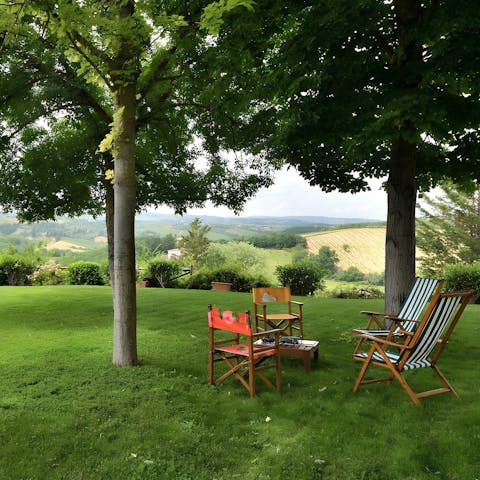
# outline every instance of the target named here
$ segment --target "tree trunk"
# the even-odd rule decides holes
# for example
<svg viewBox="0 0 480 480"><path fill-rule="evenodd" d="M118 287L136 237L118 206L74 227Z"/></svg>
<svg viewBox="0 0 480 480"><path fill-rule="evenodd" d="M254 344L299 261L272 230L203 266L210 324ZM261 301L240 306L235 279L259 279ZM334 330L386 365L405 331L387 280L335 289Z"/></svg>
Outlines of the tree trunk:
<svg viewBox="0 0 480 480"><path fill-rule="evenodd" d="M135 137L136 87L134 83L119 88L116 97L116 111L123 109L120 132L115 141L114 224L114 265L113 286L114 308L114 337L113 364L119 366L130 366L138 364L136 342L136 320L135 255L134 228L136 201L135 146Z"/></svg>
<svg viewBox="0 0 480 480"><path fill-rule="evenodd" d="M389 175L387 183L388 205L386 241L385 280L385 312L396 314L415 275L415 213L417 189L416 180L417 147L416 140L421 141L412 120L406 119L400 127L397 138L392 140L389 167ZM393 5L396 19L398 40L396 61L397 87L399 92L404 91L410 93L418 89L421 79L420 68L422 61L421 49L415 42L415 37L412 33L417 26L421 11L420 1L416 0L394 0Z"/></svg>
<svg viewBox="0 0 480 480"><path fill-rule="evenodd" d="M106 215L105 217L107 236L108 260L109 275L110 279L110 284L112 287L112 293L113 295L114 277L114 193L113 186L108 180L108 184L105 185L106 194L105 197L105 211Z"/></svg>
<svg viewBox="0 0 480 480"><path fill-rule="evenodd" d="M385 261L385 312L396 314L404 298L411 282L415 275L415 211L417 190L415 177L416 173L416 146L401 139L392 142L389 177L387 182L388 204Z"/></svg>

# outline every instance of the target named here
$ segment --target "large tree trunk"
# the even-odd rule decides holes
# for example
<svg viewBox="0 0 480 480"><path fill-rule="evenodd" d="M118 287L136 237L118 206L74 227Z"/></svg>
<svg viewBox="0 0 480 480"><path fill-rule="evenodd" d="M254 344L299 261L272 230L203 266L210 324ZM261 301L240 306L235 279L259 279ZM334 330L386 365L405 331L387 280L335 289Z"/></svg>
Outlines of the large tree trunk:
<svg viewBox="0 0 480 480"><path fill-rule="evenodd" d="M119 8L119 26L118 39L120 43L117 57L113 65L112 79L114 86L114 105L115 111L113 125L114 139L114 266L112 287L114 307L114 331L113 364L119 366L133 366L138 364L136 330L136 301L135 234L134 228L136 204L136 170L135 161L136 129L136 84L138 77L138 60L140 56L139 47L135 45L136 40L133 36L133 31L129 30L130 20L135 10L135 1L114 0Z"/></svg>
<svg viewBox="0 0 480 480"><path fill-rule="evenodd" d="M417 187L416 180L417 145L415 141L420 138L411 120L406 119L399 129L398 137L392 141L387 186L388 201L385 273L385 312L396 313L408 290L409 286L415 275L415 214ZM421 50L415 42L415 37L412 33L417 26L421 11L420 2L416 0L394 0L393 4L397 26L398 43L396 59L397 89L410 93L418 89L421 79L419 66L422 62Z"/></svg>
<svg viewBox="0 0 480 480"><path fill-rule="evenodd" d="M116 97L116 111L123 109L121 126L119 135L115 140L116 153L115 158L114 209L114 265L113 286L114 308L114 337L113 364L119 366L130 366L138 364L136 342L136 307L134 226L136 202L135 145L135 133L136 89L134 83L124 87L120 87Z"/></svg>
<svg viewBox="0 0 480 480"><path fill-rule="evenodd" d="M114 276L114 193L113 186L109 181L105 186L106 195L105 196L105 217L107 237L108 259L108 263L110 283L112 287L112 292L113 294Z"/></svg>
<svg viewBox="0 0 480 480"><path fill-rule="evenodd" d="M415 274L415 217L416 195L417 191L415 178L416 172L416 146L398 138L392 144L389 178L387 182L388 204L385 261L385 312L395 314L398 310L401 303Z"/></svg>

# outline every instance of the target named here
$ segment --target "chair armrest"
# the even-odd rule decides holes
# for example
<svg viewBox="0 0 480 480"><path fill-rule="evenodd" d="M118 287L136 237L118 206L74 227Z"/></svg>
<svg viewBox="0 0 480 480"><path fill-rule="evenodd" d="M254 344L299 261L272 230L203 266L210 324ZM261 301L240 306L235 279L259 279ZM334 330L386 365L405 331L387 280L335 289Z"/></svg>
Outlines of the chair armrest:
<svg viewBox="0 0 480 480"><path fill-rule="evenodd" d="M385 316L386 315L385 313L370 311L362 311L359 313L369 315L381 316Z"/></svg>
<svg viewBox="0 0 480 480"><path fill-rule="evenodd" d="M382 338L366 334L362 334L361 337L367 340L380 344L394 347L403 350L412 348L412 346L405 345L400 343L393 342Z"/></svg>
<svg viewBox="0 0 480 480"><path fill-rule="evenodd" d="M369 331L372 329L353 329L352 332L361 335L369 335L373 337L379 337L377 336L387 337L390 331L389 329L385 329L381 330L377 329L373 329L374 331L376 330L383 333L373 333Z"/></svg>
<svg viewBox="0 0 480 480"><path fill-rule="evenodd" d="M289 303L301 306L305 305L304 304L303 302L293 301L289 301Z"/></svg>
<svg viewBox="0 0 480 480"><path fill-rule="evenodd" d="M280 332L283 330L279 329L270 329L272 330L267 330L259 332L253 333L252 336L254 337L258 337L267 335L271 335L280 334Z"/></svg>
<svg viewBox="0 0 480 480"><path fill-rule="evenodd" d="M420 321L406 318L397 317L393 315L384 315L385 319L390 320L396 323L409 322L420 323Z"/></svg>

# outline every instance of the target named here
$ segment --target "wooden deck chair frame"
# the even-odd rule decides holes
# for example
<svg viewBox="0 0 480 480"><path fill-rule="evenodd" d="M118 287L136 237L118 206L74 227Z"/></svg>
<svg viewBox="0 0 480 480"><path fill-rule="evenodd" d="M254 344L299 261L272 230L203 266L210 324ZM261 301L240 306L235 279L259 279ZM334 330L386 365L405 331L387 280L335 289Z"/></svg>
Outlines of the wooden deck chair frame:
<svg viewBox="0 0 480 480"><path fill-rule="evenodd" d="M259 331L271 329L281 329L281 335L288 336L295 336L304 337L303 324L303 302L291 301L291 293L289 287L259 287L252 289L254 308L255 330ZM268 305L276 302L287 304L287 312L281 313L268 313Z"/></svg>
<svg viewBox="0 0 480 480"><path fill-rule="evenodd" d="M404 331L404 342L396 343L386 339L365 334L365 338L371 341L371 351L354 354L354 359L364 362L352 391L357 392L361 385L382 382L392 383L393 379L397 379L415 405L420 405L420 398L447 392L458 399L458 395L437 366L437 362L447 343L460 317L475 292L471 290L466 292L462 292L441 294L432 298L417 328L414 333ZM430 367L441 381L443 387L418 393L413 392L403 376L405 371L424 367ZM376 366L388 369L390 373L388 377L369 380L364 380L365 375L370 366ZM393 353L389 348L397 349L399 353ZM401 326L401 321L397 320L396 324Z"/></svg>
<svg viewBox="0 0 480 480"><path fill-rule="evenodd" d="M235 376L247 390L252 398L256 395L255 378L259 377L266 385L273 389L281 390L281 369L279 349L279 340L280 330L276 329L255 333L252 329L250 312L239 312L236 316L230 311L220 311L217 307L209 305L208 315L209 333L209 384L218 385L230 377ZM220 362L227 366L227 371L215 378L215 365ZM233 337L216 340L215 335L218 330L233 333ZM275 369L275 384L263 372L269 369ZM267 337L269 341L264 344L257 341Z"/></svg>
<svg viewBox="0 0 480 480"><path fill-rule="evenodd" d="M433 279L416 277L413 281L406 296L399 309L397 315L376 312L372 311L363 311L359 312L370 317L364 329L353 329L354 333L362 335L358 342L354 351L354 354L361 352L366 340L363 336L366 335L377 337L388 337L388 340L392 340L396 337L401 337L404 331L413 332L419 323L417 322L430 300L439 296L444 283L444 279ZM397 324L393 332L388 328L385 327L385 320L392 324L397 318L403 321L401 330ZM409 322L405 322L404 319L409 319ZM377 329L372 328L376 325Z"/></svg>

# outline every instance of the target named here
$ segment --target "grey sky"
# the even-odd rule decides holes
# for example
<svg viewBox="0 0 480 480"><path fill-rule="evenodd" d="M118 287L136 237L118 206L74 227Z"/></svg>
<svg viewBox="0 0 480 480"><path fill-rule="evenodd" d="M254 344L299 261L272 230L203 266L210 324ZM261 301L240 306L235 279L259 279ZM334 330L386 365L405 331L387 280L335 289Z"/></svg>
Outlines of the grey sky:
<svg viewBox="0 0 480 480"><path fill-rule="evenodd" d="M355 195L335 192L327 193L322 192L318 187L312 187L293 169L288 170L285 168L277 173L275 184L267 189L261 189L256 196L247 202L241 216L322 216L348 218L362 218L378 220L386 220L387 208L387 196L381 188L381 180L374 180L370 182L372 190L368 192L363 192ZM214 208L208 205L202 209L189 209L188 214L199 215L234 216L233 212L225 208ZM156 210L161 213L172 213L172 209L164 208Z"/></svg>

